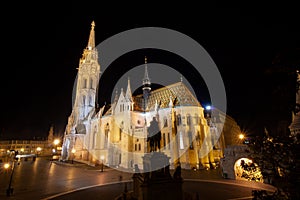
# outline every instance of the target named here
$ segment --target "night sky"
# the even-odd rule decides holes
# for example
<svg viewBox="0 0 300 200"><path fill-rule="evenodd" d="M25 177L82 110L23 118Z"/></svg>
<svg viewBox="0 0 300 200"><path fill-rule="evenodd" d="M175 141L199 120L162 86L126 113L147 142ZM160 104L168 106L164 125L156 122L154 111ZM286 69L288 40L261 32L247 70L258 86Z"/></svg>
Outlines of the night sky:
<svg viewBox="0 0 300 200"><path fill-rule="evenodd" d="M168 28L178 31L191 37L204 47L216 64L222 76L225 86L227 98L227 113L236 120L243 130L250 134L261 134L264 126L275 133L277 124L284 124L289 125L295 97L295 71L300 67L300 36L299 13L293 9L255 9L184 6L164 8L152 6L141 6L140 10L134 8L117 11L114 7L96 6L90 11L86 6L76 5L61 6L51 5L37 5L39 9L32 8L27 2L23 5L7 7L11 14L1 17L1 33L2 61L0 85L1 89L0 136L4 138L42 136L47 136L50 125L54 125L56 134L63 134L67 119L71 112L72 92L74 82L80 57L87 44L91 21L95 21L96 44L120 32L134 28L151 26ZM158 50L145 49L122 56L112 64L110 72L116 78L132 66L143 64L145 54L149 57L149 62L161 62L175 68L177 63L189 65L178 57ZM99 91L99 102L100 106L111 97L104 96L109 92L110 87L103 86L103 82L111 86L111 76L107 73L100 82L103 92ZM200 82L198 98L203 105L210 101L202 84ZM191 80L195 78L188 67L179 69L184 76Z"/></svg>

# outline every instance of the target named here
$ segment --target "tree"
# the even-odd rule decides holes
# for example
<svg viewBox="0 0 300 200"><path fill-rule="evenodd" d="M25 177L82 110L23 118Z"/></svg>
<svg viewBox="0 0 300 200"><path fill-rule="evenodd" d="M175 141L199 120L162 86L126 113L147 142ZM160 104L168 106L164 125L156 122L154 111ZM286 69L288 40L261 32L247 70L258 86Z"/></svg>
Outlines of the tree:
<svg viewBox="0 0 300 200"><path fill-rule="evenodd" d="M277 189L275 193L269 194L263 190L253 190L254 199L300 199L300 194L296 187L299 187L300 179L300 174L299 143L292 138L288 136L279 136L275 138L264 136L266 137L256 137L249 146L251 150L253 159L258 164L261 169L265 182L270 184L276 187Z"/></svg>

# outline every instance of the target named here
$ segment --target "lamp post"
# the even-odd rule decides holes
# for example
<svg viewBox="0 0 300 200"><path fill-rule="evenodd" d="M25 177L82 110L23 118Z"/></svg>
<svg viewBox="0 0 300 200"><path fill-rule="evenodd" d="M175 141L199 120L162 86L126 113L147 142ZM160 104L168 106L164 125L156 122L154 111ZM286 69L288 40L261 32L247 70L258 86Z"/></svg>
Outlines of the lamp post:
<svg viewBox="0 0 300 200"><path fill-rule="evenodd" d="M76 150L74 148L71 150L72 154L72 158L71 162L73 165L73 162L75 155Z"/></svg>
<svg viewBox="0 0 300 200"><path fill-rule="evenodd" d="M11 172L10 179L8 187L6 191L6 195L9 196L13 193L13 188L11 187L13 175L15 166L15 158L16 152L14 152L14 156L12 157L11 158L12 163L11 168ZM7 162L4 166L5 169L8 170L10 166L9 162L8 164Z"/></svg>
<svg viewBox="0 0 300 200"><path fill-rule="evenodd" d="M13 175L15 166L13 165L15 165L15 161L12 161L12 167L11 168L12 170L9 183L8 187L6 191L6 195L9 196L13 193L13 188L11 186Z"/></svg>
<svg viewBox="0 0 300 200"><path fill-rule="evenodd" d="M104 162L104 156L102 156L104 155L100 156L101 162L101 172L103 172Z"/></svg>

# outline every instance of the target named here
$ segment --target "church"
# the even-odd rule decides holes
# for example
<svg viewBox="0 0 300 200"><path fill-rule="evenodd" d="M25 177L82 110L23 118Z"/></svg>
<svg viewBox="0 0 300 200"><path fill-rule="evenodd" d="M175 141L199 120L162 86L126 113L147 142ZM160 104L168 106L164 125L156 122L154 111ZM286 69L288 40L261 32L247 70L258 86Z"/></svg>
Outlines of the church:
<svg viewBox="0 0 300 200"><path fill-rule="evenodd" d="M183 169L207 169L216 167L223 155L225 147L233 143L241 131L235 120L216 108L212 111L206 111L201 104L184 83L180 81L161 88L152 90L148 69L146 56L144 65L145 71L141 76L142 92L137 95L132 95L129 79L125 90L121 89L109 106L105 105L97 110L97 101L98 85L100 78L100 68L97 49L95 45L95 23L92 21L88 42L79 61L78 72L74 87L75 93L73 105L65 130L62 148L61 160L74 160L92 165L103 164L110 167L132 171L135 165L143 171L143 157L152 151L158 151L162 152L170 158L170 169L175 168L179 162ZM149 125L157 120L160 135L158 147L153 150L148 141L149 135ZM211 118L210 112L215 112Z"/></svg>

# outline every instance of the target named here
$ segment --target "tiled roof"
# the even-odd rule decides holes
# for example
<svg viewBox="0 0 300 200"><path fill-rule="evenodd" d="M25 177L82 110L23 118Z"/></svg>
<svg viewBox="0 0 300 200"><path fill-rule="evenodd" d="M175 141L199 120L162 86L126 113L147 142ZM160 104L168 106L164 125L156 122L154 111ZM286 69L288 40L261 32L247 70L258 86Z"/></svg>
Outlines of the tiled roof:
<svg viewBox="0 0 300 200"><path fill-rule="evenodd" d="M201 106L201 105L196 98L186 86L183 82L178 82L152 91L149 97L147 106L146 111L153 110L155 106L156 101L160 108L165 108L169 107L170 100L171 102L176 104L173 106ZM144 108L145 102L142 94L138 94L140 95L133 96L134 106L134 110L137 111L144 111ZM108 115L112 114L112 108L111 106L104 115Z"/></svg>
<svg viewBox="0 0 300 200"><path fill-rule="evenodd" d="M155 106L155 103L160 104L160 108L164 108L169 107L169 105L170 101L175 102L175 106L201 106L197 99L194 96L190 91L182 82L177 82L179 83L172 84L156 90L152 91L148 100L146 111L151 110L153 110ZM145 102L142 94L133 97L134 101L134 110L140 111L144 111ZM176 97L176 102L175 100Z"/></svg>

